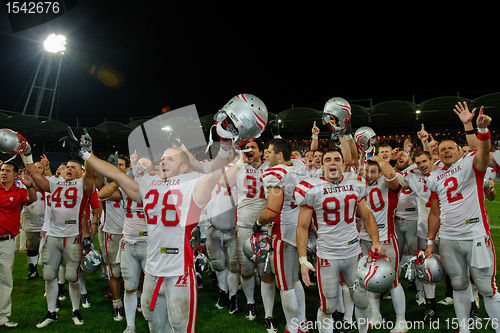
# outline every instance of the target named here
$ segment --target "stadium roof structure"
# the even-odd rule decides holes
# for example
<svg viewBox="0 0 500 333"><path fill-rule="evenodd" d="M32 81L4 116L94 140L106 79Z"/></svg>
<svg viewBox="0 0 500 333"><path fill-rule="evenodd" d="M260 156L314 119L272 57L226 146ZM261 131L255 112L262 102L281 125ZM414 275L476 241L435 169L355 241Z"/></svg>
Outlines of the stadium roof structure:
<svg viewBox="0 0 500 333"><path fill-rule="evenodd" d="M446 96L429 99L419 103L397 100L383 102L373 105L351 104L352 110L352 128L357 128L361 126L370 126L380 133L387 132L396 133L419 128L421 123L425 124L427 128L459 128L461 124L453 112L454 105L460 102L466 101L470 109L484 105L486 114L500 114L500 92L497 92L481 96L475 99L453 96ZM54 142L66 135L66 124L57 120L41 120L33 116L17 114L11 115L0 112L0 122L2 128L8 128L19 132L31 142L35 142L40 144ZM269 112L268 122L275 121L280 129L280 135L285 138L308 138L314 120L322 130L323 135L329 135L326 126L322 125L321 116L321 110L307 107L293 107L277 113ZM147 119L139 119L126 124L113 121L105 121L94 127L86 127L94 141L114 145L126 143L129 133ZM214 122L213 114L208 114L200 117L200 122L206 135ZM80 135L84 130L80 127L74 128L75 135ZM263 136L271 137L270 129L266 129Z"/></svg>

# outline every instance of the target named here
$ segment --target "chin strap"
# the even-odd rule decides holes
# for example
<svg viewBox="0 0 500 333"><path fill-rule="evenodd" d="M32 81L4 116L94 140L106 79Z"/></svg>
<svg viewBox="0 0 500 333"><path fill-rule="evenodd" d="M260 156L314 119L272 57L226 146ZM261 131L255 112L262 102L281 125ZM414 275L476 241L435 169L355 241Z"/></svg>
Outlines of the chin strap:
<svg viewBox="0 0 500 333"><path fill-rule="evenodd" d="M368 257L366 262L369 263L375 262L380 259L387 258L387 256L385 255L378 254L378 252L374 252L370 249L369 251L368 249Z"/></svg>

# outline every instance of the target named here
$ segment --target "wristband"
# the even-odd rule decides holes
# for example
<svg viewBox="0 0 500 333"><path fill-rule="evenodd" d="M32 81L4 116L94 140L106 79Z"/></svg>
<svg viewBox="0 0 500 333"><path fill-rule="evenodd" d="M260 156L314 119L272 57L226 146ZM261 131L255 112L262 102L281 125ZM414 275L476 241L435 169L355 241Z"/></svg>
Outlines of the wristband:
<svg viewBox="0 0 500 333"><path fill-rule="evenodd" d="M476 133L475 130L476 129L473 129L469 130L465 130L465 134L468 135L474 135Z"/></svg>
<svg viewBox="0 0 500 333"><path fill-rule="evenodd" d="M262 226L258 218L255 223L260 227Z"/></svg>
<svg viewBox="0 0 500 333"><path fill-rule="evenodd" d="M30 189L33 188L33 185L32 185L28 187L26 187L26 189Z"/></svg>
<svg viewBox="0 0 500 333"><path fill-rule="evenodd" d="M428 245L433 245L434 243L434 239L432 239L428 238L427 241L427 245L430 246Z"/></svg>
<svg viewBox="0 0 500 333"><path fill-rule="evenodd" d="M479 128L478 127L478 131L477 136L478 140L482 141L486 141L490 139L491 137L489 130L486 128L483 129Z"/></svg>
<svg viewBox="0 0 500 333"><path fill-rule="evenodd" d="M235 164L236 167L242 168L244 166L244 162L243 159L240 158Z"/></svg>
<svg viewBox="0 0 500 333"><path fill-rule="evenodd" d="M86 161L91 157L91 153L86 151L85 151L81 153L81 158L85 161Z"/></svg>
<svg viewBox="0 0 500 333"><path fill-rule="evenodd" d="M221 142L220 147L218 154L219 155L223 158L227 158L231 149L228 145L227 147L223 142Z"/></svg>
<svg viewBox="0 0 500 333"><path fill-rule="evenodd" d="M33 161L32 154L25 156L26 158L26 164L33 164Z"/></svg>
<svg viewBox="0 0 500 333"><path fill-rule="evenodd" d="M314 139L318 139L318 135L312 135L311 138Z"/></svg>
<svg viewBox="0 0 500 333"><path fill-rule="evenodd" d="M397 173L393 178L389 179L385 178L386 181L390 182L396 179L397 177Z"/></svg>
<svg viewBox="0 0 500 333"><path fill-rule="evenodd" d="M303 256L299 257L299 262L300 264L304 264L308 263L308 261L307 256Z"/></svg>
<svg viewBox="0 0 500 333"><path fill-rule="evenodd" d="M98 223L92 223L92 225L98 225Z"/></svg>

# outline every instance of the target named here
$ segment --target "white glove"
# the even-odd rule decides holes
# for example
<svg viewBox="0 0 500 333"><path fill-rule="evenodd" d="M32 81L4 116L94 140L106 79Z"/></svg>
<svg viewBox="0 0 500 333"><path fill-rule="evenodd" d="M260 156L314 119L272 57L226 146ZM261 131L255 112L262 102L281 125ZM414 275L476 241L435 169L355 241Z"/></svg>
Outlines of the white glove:
<svg viewBox="0 0 500 333"><path fill-rule="evenodd" d="M315 270L312 264L308 261L307 256L303 256L299 258L299 263L302 264L306 265L306 267L307 267L311 270Z"/></svg>

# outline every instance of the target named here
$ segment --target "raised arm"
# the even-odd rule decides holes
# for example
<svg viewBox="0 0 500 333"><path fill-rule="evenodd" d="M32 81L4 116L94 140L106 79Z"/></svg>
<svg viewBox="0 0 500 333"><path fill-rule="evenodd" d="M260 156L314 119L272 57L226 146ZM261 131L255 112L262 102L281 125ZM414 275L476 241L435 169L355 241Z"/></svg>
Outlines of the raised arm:
<svg viewBox="0 0 500 333"><path fill-rule="evenodd" d="M377 155L373 156L368 160L371 160L377 162L381 169L382 173L385 177L384 182L387 187L393 191L397 191L398 190L400 186L398 178L394 169L390 164Z"/></svg>
<svg viewBox="0 0 500 333"><path fill-rule="evenodd" d="M428 141L429 139L429 135L427 131L425 129L424 124L421 125L421 130L417 132L417 136L421 142L423 147L423 150L429 152L432 156L432 151Z"/></svg>
<svg viewBox="0 0 500 333"><path fill-rule="evenodd" d="M20 155L26 167L30 172L30 174L32 178L37 189L42 192L50 192L50 182L40 173L38 171L33 162L33 159L31 153L28 153L30 154L26 156L22 154Z"/></svg>
<svg viewBox="0 0 500 333"><path fill-rule="evenodd" d="M312 129L311 128L312 133L311 148L310 146L311 151L314 151L318 149L319 143L318 136L320 132L319 126L318 128L316 125L316 121L314 121Z"/></svg>
<svg viewBox="0 0 500 333"><path fill-rule="evenodd" d="M474 165L476 169L480 172L485 172L487 168L489 160L489 154L491 147L491 136L489 131L487 127L490 125L492 118L484 114L484 108L485 107L481 106L477 119L478 137L477 151L474 157Z"/></svg>
<svg viewBox="0 0 500 333"><path fill-rule="evenodd" d="M463 104L460 102L456 105L453 111L455 112L463 124L466 135L466 140L468 144L472 151L476 151L478 148L479 142L474 131L473 124L472 122L476 109L475 107L470 113L467 103L464 100Z"/></svg>

